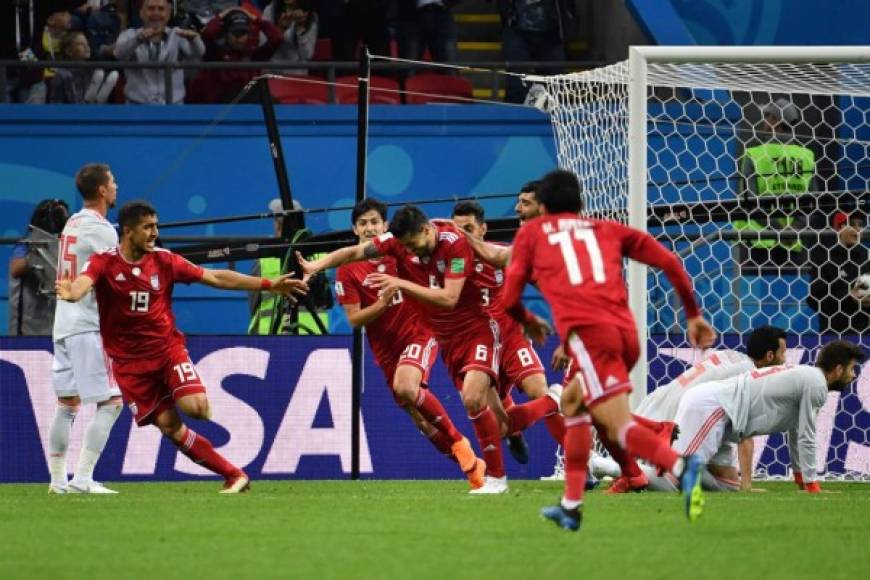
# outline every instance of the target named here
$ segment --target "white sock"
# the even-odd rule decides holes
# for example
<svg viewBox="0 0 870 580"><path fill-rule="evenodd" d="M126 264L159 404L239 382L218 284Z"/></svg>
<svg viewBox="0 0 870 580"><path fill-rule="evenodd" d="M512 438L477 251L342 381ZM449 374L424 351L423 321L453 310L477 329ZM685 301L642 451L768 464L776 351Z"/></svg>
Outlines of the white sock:
<svg viewBox="0 0 870 580"><path fill-rule="evenodd" d="M681 476L684 469L685 463L684 459L682 457L677 459L670 472L671 474L679 480Z"/></svg>
<svg viewBox="0 0 870 580"><path fill-rule="evenodd" d="M582 500L567 500L564 496L561 500L561 506L566 510L572 510L577 508L583 504Z"/></svg>
<svg viewBox="0 0 870 580"><path fill-rule="evenodd" d="M78 408L58 403L49 431L49 454L48 461L52 484L67 485L67 478L66 457L72 425L78 412Z"/></svg>
<svg viewBox="0 0 870 580"><path fill-rule="evenodd" d="M93 472L96 464L105 446L111 430L121 411L121 406L117 404L103 404L98 407L96 412L86 429L80 454L74 477L75 481L89 482L93 480Z"/></svg>

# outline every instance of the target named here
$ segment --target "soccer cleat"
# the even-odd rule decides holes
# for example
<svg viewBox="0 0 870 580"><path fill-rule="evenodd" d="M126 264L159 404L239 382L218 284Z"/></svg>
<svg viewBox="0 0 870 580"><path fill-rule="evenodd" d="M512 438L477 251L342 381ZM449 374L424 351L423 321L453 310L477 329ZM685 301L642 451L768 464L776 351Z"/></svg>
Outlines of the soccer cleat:
<svg viewBox="0 0 870 580"><path fill-rule="evenodd" d="M529 463L529 447L522 433L517 433L517 434L506 437L507 442L507 446L511 456L519 463L524 465Z"/></svg>
<svg viewBox="0 0 870 580"><path fill-rule="evenodd" d="M478 460L467 438L463 437L458 441L451 444L451 451L463 472L467 473L477 468L475 462Z"/></svg>
<svg viewBox="0 0 870 580"><path fill-rule="evenodd" d="M596 488L601 482L592 474L587 471L585 486L585 490L590 491Z"/></svg>
<svg viewBox="0 0 870 580"><path fill-rule="evenodd" d="M69 493L68 484L64 484L50 483L48 490L48 494L56 494L60 495Z"/></svg>
<svg viewBox="0 0 870 580"><path fill-rule="evenodd" d="M68 484L67 493L76 494L100 494L105 495L118 494L117 491L107 488L101 483L94 481L79 481L73 480Z"/></svg>
<svg viewBox="0 0 870 580"><path fill-rule="evenodd" d="M546 395L553 399L560 411L561 409L561 399L564 388L560 383L555 383L550 385Z"/></svg>
<svg viewBox="0 0 870 580"><path fill-rule="evenodd" d="M470 494L480 495L499 494L507 493L509 489L506 476L501 478L486 476L484 485L479 488L471 490Z"/></svg>
<svg viewBox="0 0 870 580"><path fill-rule="evenodd" d="M582 506L574 509L568 510L560 505L542 508L540 512L540 516L553 522L558 526L569 531L578 531L582 522Z"/></svg>
<svg viewBox="0 0 870 580"><path fill-rule="evenodd" d="M485 483L486 464L483 460L475 458L475 463L473 468L465 473L472 490L481 488Z"/></svg>
<svg viewBox="0 0 870 580"><path fill-rule="evenodd" d="M648 478L645 474L641 473L641 475L633 477L621 476L615 480L613 482L610 487L603 493L608 494L620 494L632 492L640 492L645 490L649 484Z"/></svg>
<svg viewBox="0 0 870 580"><path fill-rule="evenodd" d="M680 487L680 492L684 497L686 515L690 521L696 520L703 512L704 501L701 483L701 472L704 467L704 463L700 456L694 454L684 458L684 467L679 479Z"/></svg>
<svg viewBox="0 0 870 580"><path fill-rule="evenodd" d="M221 494L238 494L248 492L250 491L250 481L246 473L241 470L227 479L223 487L219 492Z"/></svg>

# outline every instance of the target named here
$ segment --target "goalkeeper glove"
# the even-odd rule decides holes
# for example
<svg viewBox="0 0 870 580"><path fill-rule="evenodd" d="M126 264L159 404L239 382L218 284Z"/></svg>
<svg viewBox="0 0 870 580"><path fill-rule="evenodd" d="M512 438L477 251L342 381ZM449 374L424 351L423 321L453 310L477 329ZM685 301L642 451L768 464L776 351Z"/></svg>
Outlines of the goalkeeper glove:
<svg viewBox="0 0 870 580"><path fill-rule="evenodd" d="M798 485L799 489L804 490L806 489L806 486L804 482L803 477L801 472L795 472L794 475L794 480L797 485Z"/></svg>

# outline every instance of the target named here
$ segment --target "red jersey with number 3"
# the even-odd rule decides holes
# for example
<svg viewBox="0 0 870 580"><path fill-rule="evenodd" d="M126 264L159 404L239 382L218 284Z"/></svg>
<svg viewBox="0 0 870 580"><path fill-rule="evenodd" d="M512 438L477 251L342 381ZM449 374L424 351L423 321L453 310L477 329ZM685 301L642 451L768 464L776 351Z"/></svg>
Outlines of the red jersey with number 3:
<svg viewBox="0 0 870 580"><path fill-rule="evenodd" d="M688 276L676 256L647 233L613 221L588 219L569 212L538 217L524 224L518 232L513 245L511 262L506 273L505 304L508 309L517 303L524 284L533 278L552 309L556 326L562 340L566 342L569 331L579 327L605 325L634 329L635 325L628 303L628 296L623 275L623 258L629 258L663 270L681 298L688 318L700 315Z"/></svg>
<svg viewBox="0 0 870 580"><path fill-rule="evenodd" d="M111 358L120 362L157 360L171 348L184 344L184 335L176 328L171 298L175 282L188 283L201 281L204 269L167 250L159 249L145 255L136 263L127 262L117 247L91 256L81 273L93 280L99 309L100 329L105 350Z"/></svg>

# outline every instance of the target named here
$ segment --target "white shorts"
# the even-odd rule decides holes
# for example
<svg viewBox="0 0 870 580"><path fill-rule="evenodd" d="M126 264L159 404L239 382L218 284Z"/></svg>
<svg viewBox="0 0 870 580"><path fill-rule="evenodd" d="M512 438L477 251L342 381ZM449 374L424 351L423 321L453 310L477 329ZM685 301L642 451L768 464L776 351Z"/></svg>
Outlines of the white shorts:
<svg viewBox="0 0 870 580"><path fill-rule="evenodd" d="M78 396L83 403L98 403L121 395L119 387L112 377L108 358L104 352L99 332L86 332L69 336L54 343L54 353L52 367L53 386L58 397L67 397Z"/></svg>
<svg viewBox="0 0 870 580"><path fill-rule="evenodd" d="M730 420L715 395L715 391L703 387L690 390L685 393L680 402L675 421L679 428L679 436L673 444L673 449L682 456L698 454L705 464L729 466L734 464L734 444L725 440L730 431Z"/></svg>

